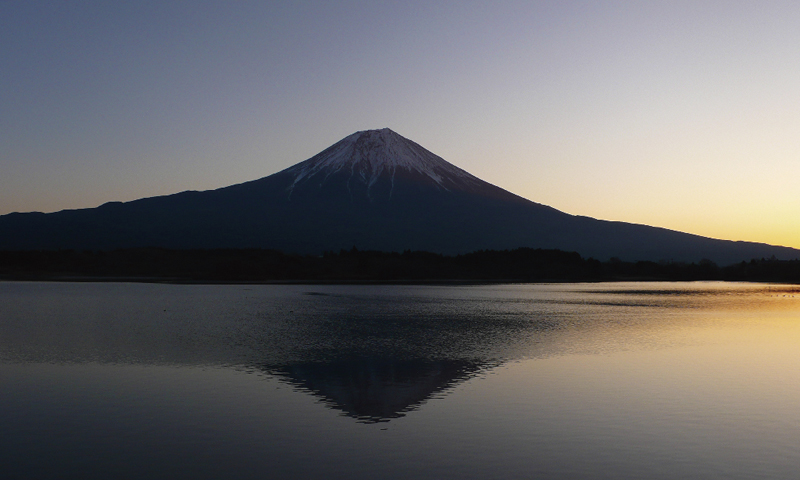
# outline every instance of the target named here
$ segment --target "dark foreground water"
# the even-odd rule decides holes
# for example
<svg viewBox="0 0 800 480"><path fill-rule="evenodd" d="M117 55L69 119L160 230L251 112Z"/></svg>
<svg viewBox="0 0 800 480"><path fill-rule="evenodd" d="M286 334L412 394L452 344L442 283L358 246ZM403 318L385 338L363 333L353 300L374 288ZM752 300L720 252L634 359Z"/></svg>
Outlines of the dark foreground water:
<svg viewBox="0 0 800 480"><path fill-rule="evenodd" d="M197 286L181 285L0 282L0 478L649 478L799 478L800 469L800 288L793 286L708 283L661 283L469 286Z"/></svg>

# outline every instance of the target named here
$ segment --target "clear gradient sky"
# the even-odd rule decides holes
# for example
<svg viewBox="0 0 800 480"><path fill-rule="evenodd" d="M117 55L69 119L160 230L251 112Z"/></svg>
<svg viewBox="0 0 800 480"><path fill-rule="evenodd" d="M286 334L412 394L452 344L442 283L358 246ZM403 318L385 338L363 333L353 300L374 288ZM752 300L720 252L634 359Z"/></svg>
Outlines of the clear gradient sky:
<svg viewBox="0 0 800 480"><path fill-rule="evenodd" d="M482 2L460 1L69 1L1 0L0 5L0 214L16 211L57 211L189 190L206 190L263 177L306 159L354 131L388 127L477 176L524 197L573 214L659 226L717 238L757 241L800 248L800 2L792 1L502 1Z"/></svg>

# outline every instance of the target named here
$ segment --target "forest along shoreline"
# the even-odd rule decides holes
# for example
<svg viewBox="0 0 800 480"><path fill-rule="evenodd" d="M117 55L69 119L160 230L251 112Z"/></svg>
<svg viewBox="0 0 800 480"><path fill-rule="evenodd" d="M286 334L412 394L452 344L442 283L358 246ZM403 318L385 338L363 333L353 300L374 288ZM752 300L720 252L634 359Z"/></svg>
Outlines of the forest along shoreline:
<svg viewBox="0 0 800 480"><path fill-rule="evenodd" d="M452 284L527 282L648 281L739 281L800 283L800 260L752 259L723 267L705 259L695 263L608 260L602 262L592 258L583 258L579 253L550 249L483 250L461 255L450 256L421 251L391 252L348 250L329 252L317 256L289 254L273 250L245 249L176 250L159 248L136 248L105 251L0 251L0 280L88 281L114 281L188 283L436 283Z"/></svg>

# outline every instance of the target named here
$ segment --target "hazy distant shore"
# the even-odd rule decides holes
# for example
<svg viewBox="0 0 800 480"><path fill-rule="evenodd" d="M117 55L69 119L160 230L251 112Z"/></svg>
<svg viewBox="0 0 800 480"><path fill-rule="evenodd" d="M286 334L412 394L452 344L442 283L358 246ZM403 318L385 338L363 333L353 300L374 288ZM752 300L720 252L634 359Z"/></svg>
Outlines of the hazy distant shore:
<svg viewBox="0 0 800 480"><path fill-rule="evenodd" d="M401 284L406 283L452 284L527 282L646 281L662 280L669 281L713 280L800 283L800 261L783 261L771 259L754 259L726 266L719 266L709 261L694 263L656 262L631 262L614 259L602 262L591 258L587 259L574 252L525 248L501 251L479 251L464 255L448 256L426 252L382 252L353 250L327 253L320 256L293 255L271 250L246 249L180 250L146 248L108 251L0 251L0 280L152 282L165 283L371 283Z"/></svg>

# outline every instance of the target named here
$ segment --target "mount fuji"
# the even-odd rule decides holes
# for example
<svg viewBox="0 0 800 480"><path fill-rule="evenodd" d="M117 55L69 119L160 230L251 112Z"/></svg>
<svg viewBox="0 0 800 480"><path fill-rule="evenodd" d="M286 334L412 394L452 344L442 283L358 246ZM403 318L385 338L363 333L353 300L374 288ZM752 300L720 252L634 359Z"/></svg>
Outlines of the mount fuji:
<svg viewBox="0 0 800 480"><path fill-rule="evenodd" d="M597 259L697 261L707 259L723 264L764 257L783 259L800 258L800 250L755 243L724 241L655 227L574 216L531 201L479 179L389 129L358 131L305 161L261 179L209 191L192 191L125 202L109 202L96 208L44 213L16 213L0 216L0 250L109 249L141 247L189 248L266 248L295 253L313 254L352 248L388 251L421 250L449 254L465 253L482 249L551 248L572 251Z"/></svg>

